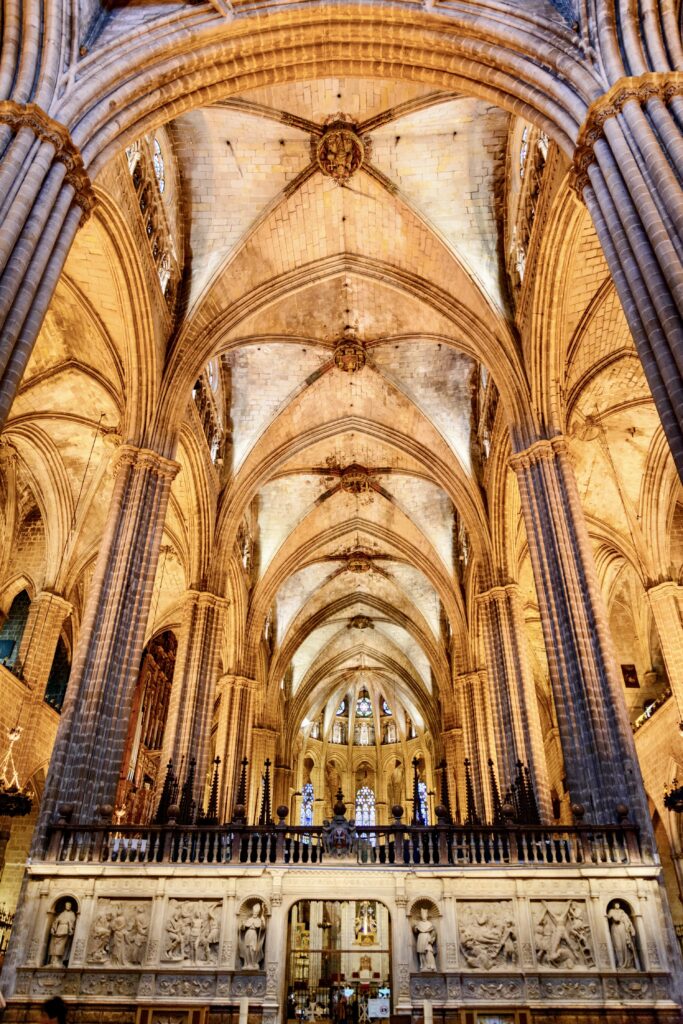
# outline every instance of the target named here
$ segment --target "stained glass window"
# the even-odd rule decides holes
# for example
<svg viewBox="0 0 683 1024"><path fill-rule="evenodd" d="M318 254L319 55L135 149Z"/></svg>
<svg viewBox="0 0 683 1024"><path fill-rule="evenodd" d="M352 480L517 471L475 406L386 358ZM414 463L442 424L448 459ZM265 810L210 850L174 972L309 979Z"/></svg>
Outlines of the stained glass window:
<svg viewBox="0 0 683 1024"><path fill-rule="evenodd" d="M163 157L161 151L161 147L156 137L153 141L153 163L159 189L162 194L165 188L165 170Z"/></svg>
<svg viewBox="0 0 683 1024"><path fill-rule="evenodd" d="M391 709L386 700L382 700L382 709L384 714L387 715L391 715L392 713Z"/></svg>
<svg viewBox="0 0 683 1024"><path fill-rule="evenodd" d="M312 826L313 821L314 788L312 783L305 783L302 788L302 799L300 817L300 824L303 826Z"/></svg>
<svg viewBox="0 0 683 1024"><path fill-rule="evenodd" d="M420 820L426 827L430 824L429 818L428 795L427 784L423 781L418 781L419 813Z"/></svg>
<svg viewBox="0 0 683 1024"><path fill-rule="evenodd" d="M356 708L356 717L367 718L372 717L372 705L368 693L364 691L358 697Z"/></svg>
<svg viewBox="0 0 683 1024"><path fill-rule="evenodd" d="M336 712L338 716L344 715L346 711L346 700L342 700Z"/></svg>
<svg viewBox="0 0 683 1024"><path fill-rule="evenodd" d="M355 819L356 826L371 826L375 825L375 795L373 790L367 786L363 786L357 791L355 805L356 814Z"/></svg>

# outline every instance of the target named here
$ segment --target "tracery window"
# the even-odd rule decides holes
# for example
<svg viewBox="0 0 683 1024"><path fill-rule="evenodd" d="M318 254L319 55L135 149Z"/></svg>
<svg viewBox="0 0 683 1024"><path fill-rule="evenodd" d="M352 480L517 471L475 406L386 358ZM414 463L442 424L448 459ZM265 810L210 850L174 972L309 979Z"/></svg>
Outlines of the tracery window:
<svg viewBox="0 0 683 1024"><path fill-rule="evenodd" d="M338 716L344 715L346 711L346 700L342 699L337 709L336 714Z"/></svg>
<svg viewBox="0 0 683 1024"><path fill-rule="evenodd" d="M391 709L386 700L383 699L382 704L382 709L384 714L387 715L392 715L392 713Z"/></svg>
<svg viewBox="0 0 683 1024"><path fill-rule="evenodd" d="M369 696L366 691L362 691L357 700L356 707L356 717L363 718L368 718L372 716L372 705Z"/></svg>
<svg viewBox="0 0 683 1024"><path fill-rule="evenodd" d="M374 826L376 821L375 814L375 795L373 790L367 786L361 786L356 794L355 809L355 820L356 826Z"/></svg>
<svg viewBox="0 0 683 1024"><path fill-rule="evenodd" d="M300 824L303 826L312 826L313 822L314 792L313 784L309 782L303 785L302 790L302 799L300 815Z"/></svg>
<svg viewBox="0 0 683 1024"><path fill-rule="evenodd" d="M163 193L165 189L165 167L160 144L157 138L153 139L153 165L160 193Z"/></svg>

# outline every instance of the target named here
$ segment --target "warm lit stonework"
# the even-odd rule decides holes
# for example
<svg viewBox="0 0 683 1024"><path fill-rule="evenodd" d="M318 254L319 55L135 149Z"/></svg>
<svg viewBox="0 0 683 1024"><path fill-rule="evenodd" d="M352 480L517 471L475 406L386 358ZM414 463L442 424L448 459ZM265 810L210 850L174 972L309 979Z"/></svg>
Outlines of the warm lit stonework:
<svg viewBox="0 0 683 1024"><path fill-rule="evenodd" d="M683 283L683 51L679 5L669 0L520 0L330 3L314 0L3 1L0 84L0 949L6 1022L37 1022L46 997L63 996L71 1024L472 1024L675 1024L683 1006Z"/></svg>

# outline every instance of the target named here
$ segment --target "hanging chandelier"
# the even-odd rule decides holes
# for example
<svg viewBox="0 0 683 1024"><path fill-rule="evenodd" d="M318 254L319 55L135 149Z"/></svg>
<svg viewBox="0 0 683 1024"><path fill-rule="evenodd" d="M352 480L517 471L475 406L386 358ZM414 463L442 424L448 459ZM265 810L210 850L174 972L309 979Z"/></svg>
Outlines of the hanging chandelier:
<svg viewBox="0 0 683 1024"><path fill-rule="evenodd" d="M0 816L14 817L27 815L32 809L32 797L27 787L21 787L13 755L13 748L21 735L21 729L16 726L8 731L8 748L0 764Z"/></svg>

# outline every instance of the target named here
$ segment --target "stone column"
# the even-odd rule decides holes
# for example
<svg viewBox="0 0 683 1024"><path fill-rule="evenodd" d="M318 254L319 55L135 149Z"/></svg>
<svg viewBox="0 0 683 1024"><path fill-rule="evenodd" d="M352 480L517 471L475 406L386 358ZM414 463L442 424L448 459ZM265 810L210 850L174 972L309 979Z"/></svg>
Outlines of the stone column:
<svg viewBox="0 0 683 1024"><path fill-rule="evenodd" d="M271 764L270 774L271 786L271 813L274 818L275 805L273 799L274 768L276 757L277 733L272 729L255 726L252 731L251 753L252 775L253 783L249 796L250 820L257 821L260 812L262 799L262 777L264 773L264 763L267 758Z"/></svg>
<svg viewBox="0 0 683 1024"><path fill-rule="evenodd" d="M243 757L249 757L254 713L254 696L257 682L249 678L227 674L219 680L218 688L221 698L216 744L216 753L222 758L222 796L220 812L224 818L229 820L232 816L240 775L240 763ZM250 795L258 786L258 774L261 768L250 760L248 774Z"/></svg>
<svg viewBox="0 0 683 1024"><path fill-rule="evenodd" d="M459 726L446 730L442 735L446 767L446 777L453 821L463 821L466 813L464 772L464 761L465 757L463 737L463 729Z"/></svg>
<svg viewBox="0 0 683 1024"><path fill-rule="evenodd" d="M151 451L126 445L118 451L111 503L91 585L47 781L35 843L39 853L45 838L45 829L59 804L74 805L74 819L89 822L95 820L97 806L113 804L129 725L133 693L139 669L170 490L179 465Z"/></svg>
<svg viewBox="0 0 683 1024"><path fill-rule="evenodd" d="M649 818L637 759L613 652L602 595L599 588L590 542L564 438L538 441L527 450L512 457L510 463L517 477L540 611L571 800L584 805L589 821L615 822L617 804L626 804L642 828L648 828Z"/></svg>
<svg viewBox="0 0 683 1024"><path fill-rule="evenodd" d="M469 759L478 815L483 820L491 820L491 801L488 784L488 759L495 756L495 742L493 732L486 673L480 672L470 672L456 677L455 686L460 718L462 723L464 758ZM467 814L467 806L464 768L461 768L462 786L459 795L459 808L464 822Z"/></svg>
<svg viewBox="0 0 683 1024"><path fill-rule="evenodd" d="M36 689L42 699L52 665L62 626L72 610L72 605L59 595L44 591L37 595L31 603L19 650L18 661L23 679L32 689Z"/></svg>
<svg viewBox="0 0 683 1024"><path fill-rule="evenodd" d="M544 822L552 819L547 768L534 681L528 658L522 597L516 584L495 587L477 597L481 612L497 753L496 766L502 796L510 788L516 774L516 762L521 761L528 766L541 818Z"/></svg>
<svg viewBox="0 0 683 1024"><path fill-rule="evenodd" d="M79 151L71 139L68 130L34 104L2 100L0 104L0 129L4 143L0 167L0 425L4 424L32 350L46 311L77 230L94 206L95 196Z"/></svg>
<svg viewBox="0 0 683 1024"><path fill-rule="evenodd" d="M195 759L195 790L193 797L198 807L202 805L207 777L212 723L222 635L225 629L228 600L207 592L189 591L185 599L166 727L164 733L161 763L163 772L168 761L172 760L177 774L181 764L187 765L191 757Z"/></svg>
<svg viewBox="0 0 683 1024"><path fill-rule="evenodd" d="M575 155L576 188L588 207L607 260L679 473L683 476L683 360L680 355L683 345L683 204L680 169L683 165L683 72L671 70L662 45L657 18L637 20L630 7L614 17L606 9L599 14L595 33L608 55L605 71L612 88L592 103L578 137ZM630 43L639 33L649 37L635 63ZM671 27L671 42L680 44L680 27ZM618 25L620 18L628 19L628 25Z"/></svg>
<svg viewBox="0 0 683 1024"><path fill-rule="evenodd" d="M683 587L672 581L667 581L649 589L647 593L661 646L670 686L678 707L683 707Z"/></svg>

